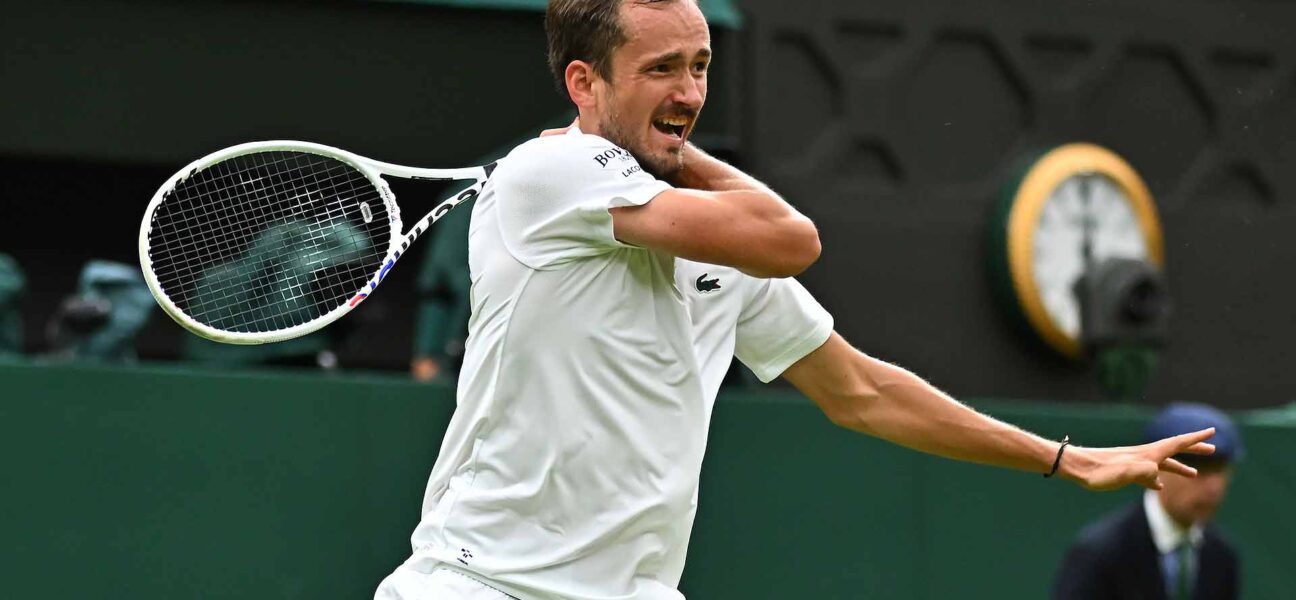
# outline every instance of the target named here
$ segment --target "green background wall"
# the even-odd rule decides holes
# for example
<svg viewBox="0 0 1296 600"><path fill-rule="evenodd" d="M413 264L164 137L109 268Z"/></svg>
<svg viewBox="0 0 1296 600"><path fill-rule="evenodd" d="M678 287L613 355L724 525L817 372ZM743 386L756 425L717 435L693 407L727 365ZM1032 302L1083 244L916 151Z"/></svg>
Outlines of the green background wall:
<svg viewBox="0 0 1296 600"><path fill-rule="evenodd" d="M182 598L367 598L378 581L406 556L424 485L453 405L453 390L379 377L0 365L0 569L6 597L175 599ZM1136 497L1137 491L1092 495L1062 481L933 459L833 427L810 403L786 391L722 395L715 413L697 521L683 586L691 598L1044 598L1056 563L1081 524ZM1246 598L1296 598L1293 579L1296 471L1287 452L1296 422L1289 413L1245 414L1244 432L1251 451L1220 519L1243 549ZM1123 407L1070 405L1064 408L976 402L981 409L1041 433L1093 445L1137 442L1145 411Z"/></svg>

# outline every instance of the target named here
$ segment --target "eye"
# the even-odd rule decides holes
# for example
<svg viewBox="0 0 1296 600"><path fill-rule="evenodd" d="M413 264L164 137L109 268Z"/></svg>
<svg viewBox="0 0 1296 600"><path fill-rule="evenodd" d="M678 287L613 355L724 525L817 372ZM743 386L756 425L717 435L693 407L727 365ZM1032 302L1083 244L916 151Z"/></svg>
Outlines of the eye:
<svg viewBox="0 0 1296 600"><path fill-rule="evenodd" d="M652 72L657 73L667 73L671 72L671 65L665 63L664 63L653 66L651 69Z"/></svg>
<svg viewBox="0 0 1296 600"><path fill-rule="evenodd" d="M693 65L694 71L698 73L705 73L709 67L709 63L705 62L698 62Z"/></svg>

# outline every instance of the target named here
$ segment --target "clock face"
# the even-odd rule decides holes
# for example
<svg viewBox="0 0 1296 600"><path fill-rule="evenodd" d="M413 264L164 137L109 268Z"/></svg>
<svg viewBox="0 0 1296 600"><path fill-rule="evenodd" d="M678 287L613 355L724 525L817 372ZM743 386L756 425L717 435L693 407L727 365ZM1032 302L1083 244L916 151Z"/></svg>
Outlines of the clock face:
<svg viewBox="0 0 1296 600"><path fill-rule="evenodd" d="M1048 345L1067 357L1082 358L1080 305L1073 288L1089 266L1111 258L1139 259L1160 268L1164 259L1160 222L1150 192L1133 168L1116 154L1093 144L1076 143L1056 147L1035 160L1018 180L1005 189L992 244L1006 293L1027 325Z"/></svg>
<svg viewBox="0 0 1296 600"><path fill-rule="evenodd" d="M1039 291L1041 301L1048 316L1065 335L1076 339L1080 334L1080 307L1073 288L1088 266L1109 258L1149 259L1149 248L1131 200L1116 181L1100 173L1081 173L1067 178L1055 187L1044 203L1031 242L1033 251L1031 269Z"/></svg>

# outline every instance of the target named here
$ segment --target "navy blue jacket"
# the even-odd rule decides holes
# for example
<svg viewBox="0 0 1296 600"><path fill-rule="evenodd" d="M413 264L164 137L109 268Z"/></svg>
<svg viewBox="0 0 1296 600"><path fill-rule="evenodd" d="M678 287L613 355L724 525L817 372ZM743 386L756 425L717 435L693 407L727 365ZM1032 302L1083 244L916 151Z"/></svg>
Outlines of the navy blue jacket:
<svg viewBox="0 0 1296 600"><path fill-rule="evenodd" d="M1168 596L1161 568L1160 557L1153 541L1141 500L1085 527L1067 553L1056 576L1051 596L1052 600L1167 600ZM1204 531L1204 538L1197 558L1198 570L1192 596L1193 600L1235 600L1238 596L1239 570L1237 552L1215 527L1208 525Z"/></svg>

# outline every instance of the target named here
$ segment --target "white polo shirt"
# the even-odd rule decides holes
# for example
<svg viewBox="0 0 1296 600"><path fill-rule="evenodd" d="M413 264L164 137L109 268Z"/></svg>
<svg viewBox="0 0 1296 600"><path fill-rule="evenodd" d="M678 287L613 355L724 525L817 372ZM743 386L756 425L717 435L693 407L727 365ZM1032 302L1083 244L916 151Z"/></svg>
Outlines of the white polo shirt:
<svg viewBox="0 0 1296 600"><path fill-rule="evenodd" d="M753 279L733 269L679 260L670 255L624 244L614 238L609 208L643 204L671 186L643 172L634 157L602 138L577 132L528 141L503 158L474 206L469 238L472 314L455 411L428 484L421 522L411 538L415 553L406 566L428 573L438 562L455 567L521 599L577 599L676 600L696 504L699 477L713 401L733 355L767 382L828 339L833 320L796 281Z"/></svg>

